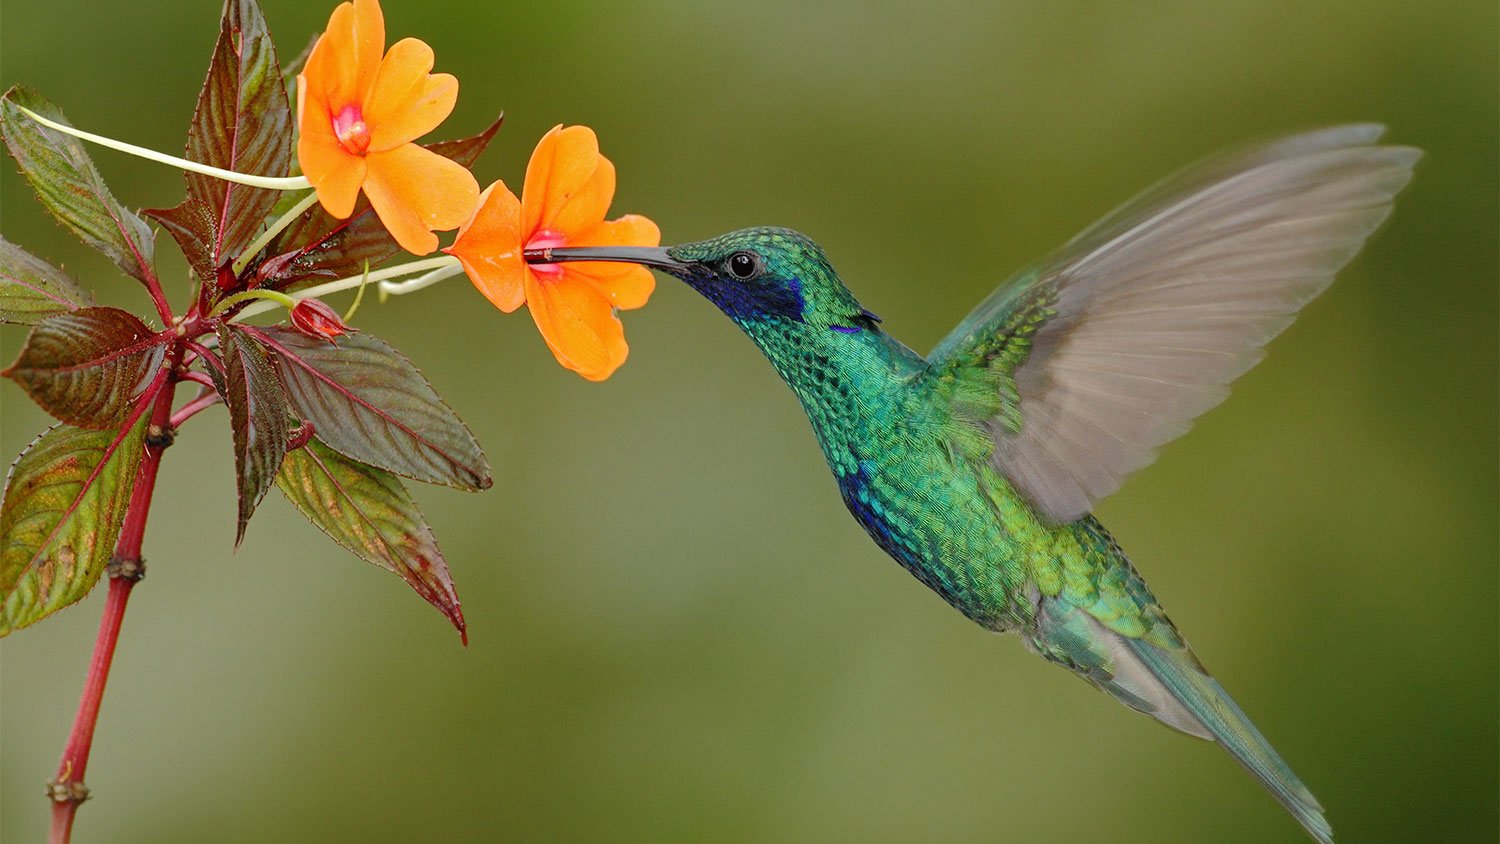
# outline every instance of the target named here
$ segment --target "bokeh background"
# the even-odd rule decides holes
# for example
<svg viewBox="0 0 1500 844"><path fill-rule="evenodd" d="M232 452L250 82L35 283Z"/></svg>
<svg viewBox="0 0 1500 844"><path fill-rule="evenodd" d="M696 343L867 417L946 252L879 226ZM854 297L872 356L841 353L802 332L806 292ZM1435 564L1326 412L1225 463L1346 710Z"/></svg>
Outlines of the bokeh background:
<svg viewBox="0 0 1500 844"><path fill-rule="evenodd" d="M1302 832L1224 753L1161 728L957 616L882 555L847 517L796 404L749 344L705 303L665 279L649 308L626 316L632 360L607 384L589 384L554 365L526 315L501 316L457 280L361 313L357 325L404 348L473 428L496 465L496 487L480 496L424 487L416 492L454 568L473 636L470 647L398 580L337 550L273 493L234 554L231 458L222 410L189 427L168 456L146 546L151 576L133 599L99 729L78 842L755 841L1298 842ZM809 231L894 334L925 350L1000 280L1152 181L1204 154L1245 139L1342 120L1375 120L1430 153L1388 227L1217 409L1101 509L1200 653L1326 805L1342 842L1483 842L1497 839L1497 14L1494 2L956 3L387 3L388 32L425 38L463 88L447 137L474 132L503 107L508 121L478 175L518 181L534 140L558 121L591 123L621 173L617 209L649 212L675 242L755 223ZM81 125L163 150L179 150L216 30L217 4L201 1L6 0L0 32L0 82L37 86ZM42 792L73 716L103 592L2 644L0 838L18 844L45 836ZM47 218L6 160L0 179L4 234L101 289L108 303L145 306L141 291ZM116 194L141 207L175 204L182 184L171 170L95 149ZM286 60L325 22L330 4L272 0L266 10ZM15 454L46 422L11 383L0 384L0 452ZM186 272L169 239L159 238L163 269L182 296ZM8 360L23 334L5 330L0 347Z"/></svg>

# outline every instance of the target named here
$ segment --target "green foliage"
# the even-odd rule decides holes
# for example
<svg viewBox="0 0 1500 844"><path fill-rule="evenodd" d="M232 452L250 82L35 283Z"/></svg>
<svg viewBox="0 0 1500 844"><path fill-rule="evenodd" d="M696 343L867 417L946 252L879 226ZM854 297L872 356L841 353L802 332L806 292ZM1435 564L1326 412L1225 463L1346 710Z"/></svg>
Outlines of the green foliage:
<svg viewBox="0 0 1500 844"><path fill-rule="evenodd" d="M366 333L343 335L333 342L312 338L286 326L254 330L256 336L271 349L294 411L315 426L318 437L341 453L382 469L416 480L479 491L492 485L490 468L475 438L420 373L406 358L385 342Z"/></svg>
<svg viewBox="0 0 1500 844"><path fill-rule="evenodd" d="M286 175L292 160L291 114L275 51L264 19L254 0L231 0L226 6L210 66L191 123L185 155L186 159L237 172L271 176ZM185 173L187 197L173 209L146 212L170 231L200 279L214 279L218 268L247 247L278 198L278 191L247 187L200 174Z"/></svg>
<svg viewBox="0 0 1500 844"><path fill-rule="evenodd" d="M35 622L79 600L95 586L110 558L113 544L120 530L142 453L148 419L142 404L132 422L120 431L92 431L64 425L51 428L32 443L12 467L0 511L0 637Z"/></svg>
<svg viewBox="0 0 1500 844"><path fill-rule="evenodd" d="M348 458L313 438L300 450L290 453L275 479L280 489L305 517L339 544L365 560L399 575L419 594L448 617L467 642L466 626L446 563L427 524L400 480L390 473Z"/></svg>
<svg viewBox="0 0 1500 844"><path fill-rule="evenodd" d="M62 313L92 304L92 296L65 273L0 236L0 323L21 324L33 324L52 315Z"/></svg>
<svg viewBox="0 0 1500 844"><path fill-rule="evenodd" d="M160 361L170 335L153 332L135 315L115 308L91 307L52 316L34 326L17 360L0 374L13 380L54 417L68 424L94 429L114 427L125 419L139 390Z"/></svg>
<svg viewBox="0 0 1500 844"><path fill-rule="evenodd" d="M242 541L246 526L257 505L270 487L286 453L290 431L287 401L266 352L244 328L224 323L218 330L220 352L225 369L220 392L229 411L236 467L238 506L236 544Z"/></svg>
<svg viewBox="0 0 1500 844"><path fill-rule="evenodd" d="M152 277L153 236L146 222L120 204L109 191L79 140L41 125L19 110L23 107L58 123L70 125L59 108L28 87L14 86L0 100L0 131L10 152L44 206L83 241L108 256L124 272L144 282Z"/></svg>

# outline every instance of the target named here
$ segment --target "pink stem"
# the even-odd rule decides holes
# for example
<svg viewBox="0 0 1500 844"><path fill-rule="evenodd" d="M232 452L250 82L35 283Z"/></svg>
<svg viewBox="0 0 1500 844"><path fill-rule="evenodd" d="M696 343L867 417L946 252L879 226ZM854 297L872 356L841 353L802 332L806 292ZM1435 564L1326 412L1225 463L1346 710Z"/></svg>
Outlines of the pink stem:
<svg viewBox="0 0 1500 844"><path fill-rule="evenodd" d="M68 844L77 808L89 796L84 779L100 707L128 599L135 584L144 574L141 547L162 454L171 443L172 432L169 426L174 389L173 376L169 376L156 393L147 432L147 444L115 550L109 566L110 584L105 607L77 714L60 762L56 780L49 784L48 794L53 802L50 844ZM169 364L174 370L182 360L183 346L179 343L171 347Z"/></svg>
<svg viewBox="0 0 1500 844"><path fill-rule="evenodd" d="M174 321L174 316L159 280L151 269L146 264L142 264L145 277L145 285L152 299L158 314L163 323L164 327L170 328Z"/></svg>
<svg viewBox="0 0 1500 844"><path fill-rule="evenodd" d="M189 370L181 373L178 379L184 381L190 381L204 386L210 389L216 389L215 385L211 377L207 373L195 370Z"/></svg>
<svg viewBox="0 0 1500 844"><path fill-rule="evenodd" d="M178 428L186 421L198 413L219 403L221 399L217 393L211 389L185 405L170 417L169 426L174 430Z"/></svg>

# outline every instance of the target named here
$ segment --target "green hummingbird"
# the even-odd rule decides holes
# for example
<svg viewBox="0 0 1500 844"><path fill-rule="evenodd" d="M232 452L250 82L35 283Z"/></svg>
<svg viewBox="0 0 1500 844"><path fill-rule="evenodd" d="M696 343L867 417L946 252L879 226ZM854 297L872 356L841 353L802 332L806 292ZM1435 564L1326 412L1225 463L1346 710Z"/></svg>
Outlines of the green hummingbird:
<svg viewBox="0 0 1500 844"><path fill-rule="evenodd" d="M1126 555L1090 510L1129 474L1153 461L1157 448L1187 431L1193 419L1225 399L1231 381L1259 361L1264 346L1325 288L1387 215L1422 153L1410 147L1378 145L1379 125L1348 125L1297 135L1210 159L1145 192L991 294L924 358L890 336L846 287L817 243L783 228L752 228L670 248L584 247L527 250L528 262L619 261L643 264L680 279L711 301L749 336L800 400L850 513L883 550L960 612L990 631L1018 633L1029 650L1075 673L1128 706L1185 733L1221 743L1320 843L1333 841L1323 808L1195 655Z"/></svg>

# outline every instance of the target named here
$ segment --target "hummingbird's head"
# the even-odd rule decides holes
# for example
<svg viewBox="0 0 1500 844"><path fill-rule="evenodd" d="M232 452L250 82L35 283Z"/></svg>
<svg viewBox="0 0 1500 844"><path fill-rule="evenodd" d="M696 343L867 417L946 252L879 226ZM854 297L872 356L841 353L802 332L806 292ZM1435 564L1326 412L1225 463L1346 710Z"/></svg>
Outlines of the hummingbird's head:
<svg viewBox="0 0 1500 844"><path fill-rule="evenodd" d="M807 236L789 229L764 227L738 230L712 239L670 247L564 247L526 251L526 259L532 263L553 263L567 261L622 261L644 265L681 279L719 307L726 315L747 329L766 323L783 323L808 330L853 333L874 329L878 318L863 309L838 278L821 248Z"/></svg>

